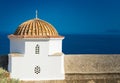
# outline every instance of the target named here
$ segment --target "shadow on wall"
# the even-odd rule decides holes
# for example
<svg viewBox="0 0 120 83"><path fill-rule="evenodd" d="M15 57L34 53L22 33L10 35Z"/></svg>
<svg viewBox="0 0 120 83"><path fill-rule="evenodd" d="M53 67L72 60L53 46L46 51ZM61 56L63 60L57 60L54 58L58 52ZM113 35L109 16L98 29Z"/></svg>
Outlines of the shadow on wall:
<svg viewBox="0 0 120 83"><path fill-rule="evenodd" d="M1 55L0 58L0 67L1 67L6 70L7 70L8 64L8 55Z"/></svg>

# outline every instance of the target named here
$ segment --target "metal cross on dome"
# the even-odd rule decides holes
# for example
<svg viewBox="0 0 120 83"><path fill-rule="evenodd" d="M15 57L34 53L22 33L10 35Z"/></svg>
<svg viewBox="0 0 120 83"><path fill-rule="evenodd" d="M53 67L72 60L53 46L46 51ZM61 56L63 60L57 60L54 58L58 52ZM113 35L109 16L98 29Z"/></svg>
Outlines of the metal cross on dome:
<svg viewBox="0 0 120 83"><path fill-rule="evenodd" d="M36 10L36 20L38 17L38 10Z"/></svg>

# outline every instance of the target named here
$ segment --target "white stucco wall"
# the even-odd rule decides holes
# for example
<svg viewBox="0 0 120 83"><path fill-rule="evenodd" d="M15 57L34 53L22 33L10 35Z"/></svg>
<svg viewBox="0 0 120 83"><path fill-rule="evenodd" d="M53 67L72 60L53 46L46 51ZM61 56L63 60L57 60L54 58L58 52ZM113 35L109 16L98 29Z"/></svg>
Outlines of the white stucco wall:
<svg viewBox="0 0 120 83"><path fill-rule="evenodd" d="M61 59L63 58L60 56L50 56L47 58L43 58L39 56L36 57L32 56L31 57L27 58L29 57L12 57L11 62L12 60L11 64L12 63L10 74L11 78L14 78L22 80L60 80L64 79L64 71L63 73L64 64L63 66L61 61L62 61ZM40 72L39 74L35 74L34 70L35 66L40 66L41 71Z"/></svg>
<svg viewBox="0 0 120 83"><path fill-rule="evenodd" d="M33 56L38 56L38 55L46 57L47 55L48 57L49 44L49 40L48 39L44 40L37 40L39 39L34 40L30 39L32 40L25 40L25 54L26 58L28 55L28 57ZM40 53L39 54L35 54L35 49L36 45L39 45L40 49L39 47L40 50L39 51Z"/></svg>
<svg viewBox="0 0 120 83"><path fill-rule="evenodd" d="M10 53L14 53L15 52L24 54L25 50L25 41L23 39L19 39L11 38L10 41Z"/></svg>
<svg viewBox="0 0 120 83"><path fill-rule="evenodd" d="M12 65L11 63L12 61L11 60L12 56L11 58L10 54L8 54L8 71L11 72Z"/></svg>
<svg viewBox="0 0 120 83"><path fill-rule="evenodd" d="M63 38L51 38L49 42L49 55L51 55L55 53L61 53L62 51L62 42Z"/></svg>
<svg viewBox="0 0 120 83"><path fill-rule="evenodd" d="M55 49L59 49L58 48L60 49L55 51L61 51L62 49L61 45L60 46L60 48L58 44L60 44L61 44L61 41L62 40L56 41L58 40L51 41L48 39L44 40L34 39L24 39L24 41L25 47L23 56L18 56L14 57L9 54L9 55L11 59L9 62L10 77L13 78L19 79L22 80L63 80L65 78L64 75L64 55L60 56L49 56L49 51L54 47ZM40 54L35 54L35 46L38 44L40 47ZM37 66L39 66L41 70L39 74L35 74L34 69ZM11 44L11 48L15 47L14 48L14 49L17 47L13 45L15 44ZM16 41L12 41L12 43L14 42L18 42ZM20 43L17 44L19 44L23 41L20 42L19 40ZM53 44L52 44L50 43L55 43ZM55 44L56 44L57 45L53 45ZM21 49L20 47L18 48ZM17 45L19 46L21 45Z"/></svg>

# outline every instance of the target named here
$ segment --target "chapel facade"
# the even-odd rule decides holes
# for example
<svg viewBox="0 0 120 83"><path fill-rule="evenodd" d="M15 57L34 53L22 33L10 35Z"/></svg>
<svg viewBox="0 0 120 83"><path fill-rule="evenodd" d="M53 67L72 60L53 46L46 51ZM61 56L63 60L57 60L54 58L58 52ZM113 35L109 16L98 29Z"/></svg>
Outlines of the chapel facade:
<svg viewBox="0 0 120 83"><path fill-rule="evenodd" d="M65 79L64 68L64 55L62 52L62 41L64 38L64 36L60 36L57 31L52 25L47 22L36 17L37 18L29 20L25 22L24 22L20 25L18 27L14 33L8 36L10 40L10 51L9 56L8 69L10 73L10 77L22 80L61 80Z"/></svg>

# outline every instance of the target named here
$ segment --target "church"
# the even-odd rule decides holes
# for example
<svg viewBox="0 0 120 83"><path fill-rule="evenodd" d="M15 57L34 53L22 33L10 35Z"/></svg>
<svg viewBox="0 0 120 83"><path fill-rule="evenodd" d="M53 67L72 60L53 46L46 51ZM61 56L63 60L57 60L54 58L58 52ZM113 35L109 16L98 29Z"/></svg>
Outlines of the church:
<svg viewBox="0 0 120 83"><path fill-rule="evenodd" d="M14 34L9 35L10 43L10 49L9 60L8 69L10 73L10 77L13 78L25 80L49 80L56 79L60 80L65 78L64 75L64 55L62 52L62 41L64 38L64 36L60 36L54 27L49 23L45 21L38 18L36 14L36 18L32 19L22 23L23 24L19 25Z"/></svg>
<svg viewBox="0 0 120 83"><path fill-rule="evenodd" d="M18 26L18 27L14 33L9 35L8 37L10 41L10 52L8 55L8 70L10 74L10 78L13 78L21 80L68 80L68 83L70 82L83 83L95 83L99 81L102 81L98 83L103 83L104 80L105 81L110 81L108 82L104 82L105 83L120 83L120 65L119 63L120 59L119 54L113 54L109 55L105 54L101 55L99 54L67 54L67 55L62 52L62 42L64 38L64 36L59 35L59 34L55 28L49 23L45 21L38 18L37 15L37 11L36 14L36 18L27 21Z"/></svg>

